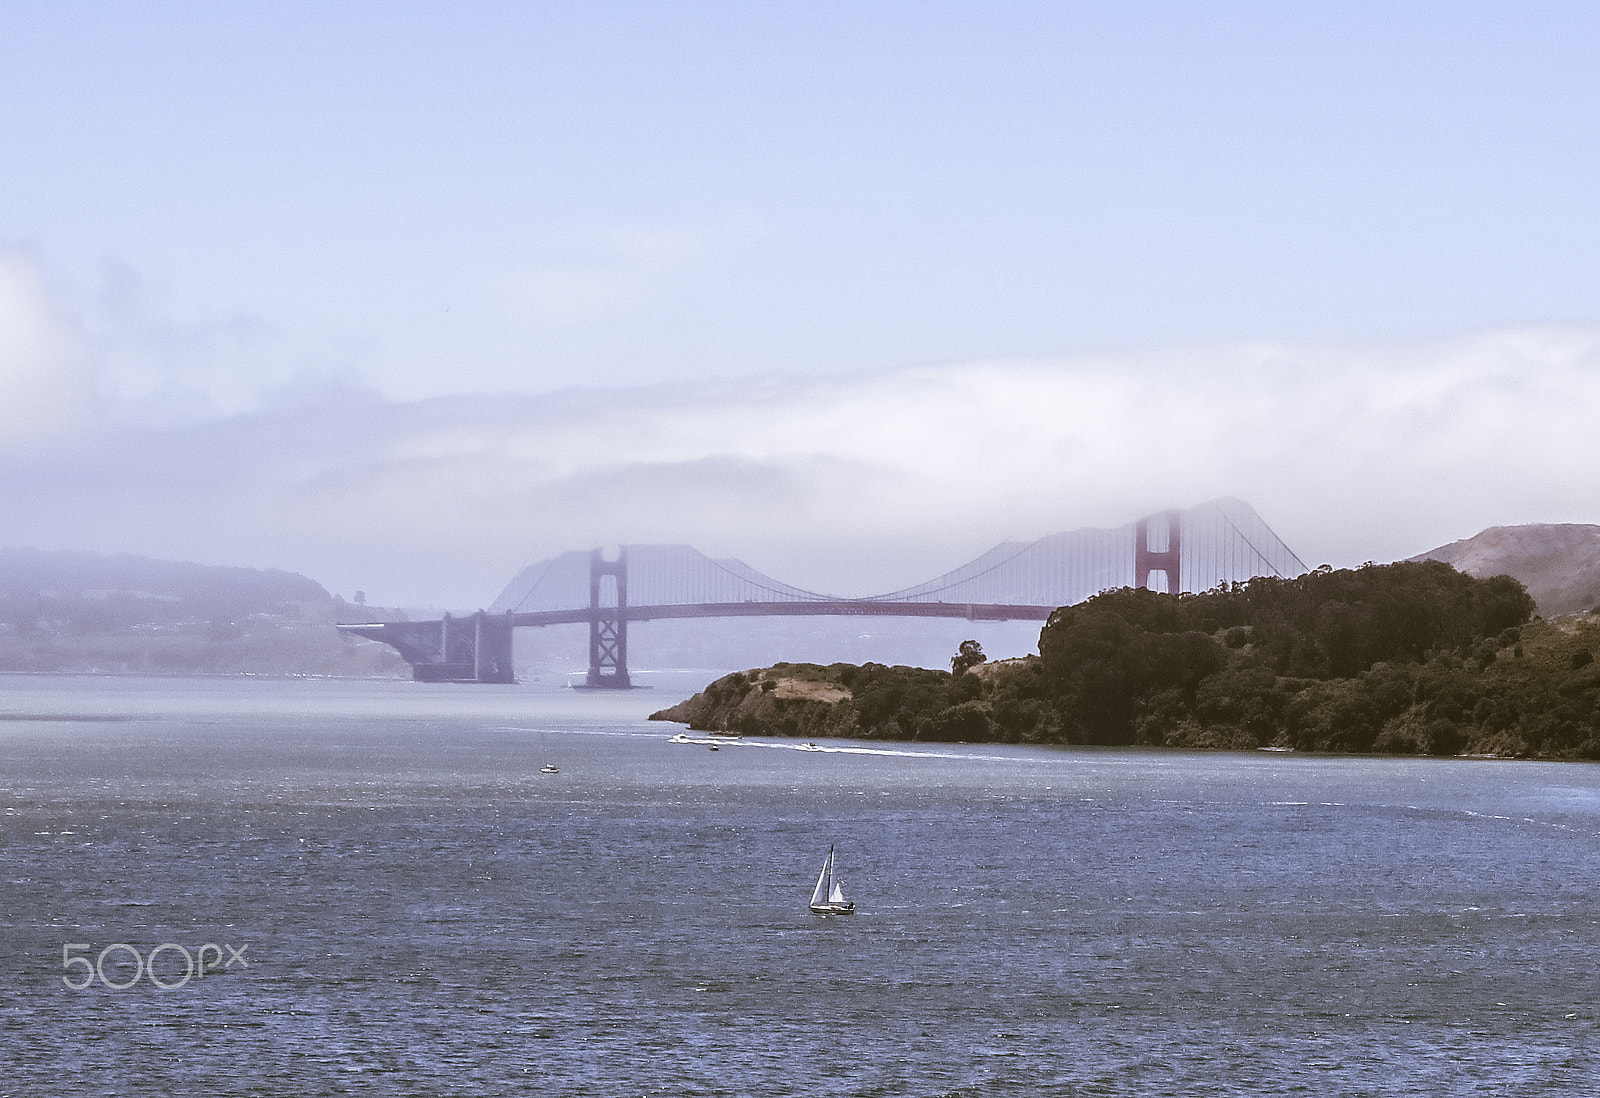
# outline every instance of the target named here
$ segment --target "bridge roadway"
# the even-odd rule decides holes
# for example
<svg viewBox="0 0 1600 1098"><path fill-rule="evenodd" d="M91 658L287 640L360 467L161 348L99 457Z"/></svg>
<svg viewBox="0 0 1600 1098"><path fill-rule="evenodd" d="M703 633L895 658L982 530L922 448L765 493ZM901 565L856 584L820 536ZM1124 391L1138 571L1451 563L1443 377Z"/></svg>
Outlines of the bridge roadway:
<svg viewBox="0 0 1600 1098"><path fill-rule="evenodd" d="M671 619L759 616L881 616L955 618L977 621L1046 620L1057 607L1049 606L930 602L896 602L873 600L815 600L645 606L628 605L624 611L629 622ZM582 623L591 621L593 611L586 607L570 610L511 613L507 615L514 627Z"/></svg>
<svg viewBox="0 0 1600 1098"><path fill-rule="evenodd" d="M587 685L603 688L625 688L630 685L627 668L627 623L671 619L762 616L883 616L966 619L974 621L1047 620L1056 606L934 602L901 602L866 599L862 600L798 600L695 604L595 606L556 610L491 614L482 611L459 619L446 614L441 620L342 624L339 630L391 645L407 660L417 681L500 683L514 682L512 636L513 628L588 623L590 627L590 664Z"/></svg>

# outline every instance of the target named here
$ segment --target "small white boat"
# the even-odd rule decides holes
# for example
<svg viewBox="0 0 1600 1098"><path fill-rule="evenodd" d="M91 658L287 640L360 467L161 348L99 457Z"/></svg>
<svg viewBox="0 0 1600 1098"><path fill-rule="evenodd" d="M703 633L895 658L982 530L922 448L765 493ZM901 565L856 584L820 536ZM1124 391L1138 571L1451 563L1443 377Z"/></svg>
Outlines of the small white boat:
<svg viewBox="0 0 1600 1098"><path fill-rule="evenodd" d="M810 901L809 908L812 913L819 915L848 915L854 912L855 903L845 899L840 881L834 874L834 850L831 845L829 853L822 868Z"/></svg>
<svg viewBox="0 0 1600 1098"><path fill-rule="evenodd" d="M559 773L559 768L550 764L546 764L540 768L540 773L550 774Z"/></svg>

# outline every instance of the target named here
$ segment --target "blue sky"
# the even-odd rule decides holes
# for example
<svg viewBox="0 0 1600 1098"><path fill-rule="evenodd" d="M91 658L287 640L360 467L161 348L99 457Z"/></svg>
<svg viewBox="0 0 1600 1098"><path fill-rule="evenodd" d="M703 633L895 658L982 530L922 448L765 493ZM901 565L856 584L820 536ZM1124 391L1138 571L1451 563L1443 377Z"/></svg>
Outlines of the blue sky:
<svg viewBox="0 0 1600 1098"><path fill-rule="evenodd" d="M1600 492L1548 475L1550 463L1591 458L1582 441L1491 462L1479 449L1517 447L1552 409L1582 408L1591 395L1600 315L1600 8L1577 4L12 4L0 11L0 427L0 496L18 517L6 541L289 567L393 601L487 602L525 557L606 540L697 540L797 582L913 582L993 543L1230 493L1250 499L1304 557L1346 564L1418 551L1499 522L1597 520ZM903 498L963 440L949 417L975 376L991 378L985 422L964 454L982 504L940 499L919 517ZM729 438L777 408L835 409L798 438L776 423L739 448L675 435L661 408L696 408ZM753 530L741 480L706 470L756 468L797 488L785 511L809 522ZM227 482L226 470L254 467L241 439L268 437L305 467L303 482ZM42 468L73 469L84 499L116 482L123 508L35 499ZM331 480L351 485L332 511L350 522L301 531L283 518ZM324 421L328 408L361 409L370 449L354 453ZM633 477L666 503L654 519L598 488ZM864 546L919 545L874 574L844 575ZM1268 389L1261 438L1237 412L1246 376ZM1466 390L1501 394L1467 419L1426 401ZM226 497L235 534L182 520ZM407 494L449 511L449 537L404 508ZM1197 449L1177 458L1129 442L1167 432ZM592 446L619 409L647 433ZM1417 418L1399 427L1370 391L1389 387ZM560 431L512 416L507 408L563 408ZM396 564L356 528L420 547ZM1073 393L1092 392L1114 422L1083 423ZM1335 488L1378 467L1385 483L1345 500ZM1295 440L1332 432L1319 468ZM1152 376L1181 401L1148 413ZM561 507L580 482L596 502L575 516ZM895 441L867 453L840 423ZM840 517L839 490L881 483ZM130 445L157 464L126 483ZM1451 447L1477 486L1451 482ZM1082 460L1071 472L1043 467L1069 450ZM505 492L479 492L487 470L499 470Z"/></svg>

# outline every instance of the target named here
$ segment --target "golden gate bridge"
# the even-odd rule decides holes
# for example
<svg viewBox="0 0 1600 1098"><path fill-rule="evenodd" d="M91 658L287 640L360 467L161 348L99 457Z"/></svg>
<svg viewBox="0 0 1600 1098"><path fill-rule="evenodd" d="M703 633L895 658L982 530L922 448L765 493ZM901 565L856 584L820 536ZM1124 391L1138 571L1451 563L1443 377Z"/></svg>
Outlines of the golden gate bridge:
<svg viewBox="0 0 1600 1098"><path fill-rule="evenodd" d="M799 588L765 575L738 560L712 558L687 545L631 545L610 559L601 550L568 552L522 569L487 610L430 621L401 621L340 625L341 630L392 645L409 662L418 681L509 683L515 681L511 641L514 628L589 623L589 663L586 686L623 689L631 685L627 664L627 623L667 619L750 616L884 616L962 618L975 621L1046 620L1055 609L1119 587L1150 587L1173 594L1198 592L1264 575L1292 577L1308 569L1246 502L1226 497L1184 510L1166 510L1114 529L1090 528L1050 535L1031 542L1005 542L953 571L911 587L865 598L843 598Z"/></svg>

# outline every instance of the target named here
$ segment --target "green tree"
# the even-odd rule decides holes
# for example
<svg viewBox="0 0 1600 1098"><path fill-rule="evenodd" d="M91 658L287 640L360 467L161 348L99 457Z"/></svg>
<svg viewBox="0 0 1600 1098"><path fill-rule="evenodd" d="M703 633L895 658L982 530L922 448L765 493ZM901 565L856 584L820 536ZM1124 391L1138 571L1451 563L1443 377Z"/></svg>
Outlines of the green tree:
<svg viewBox="0 0 1600 1098"><path fill-rule="evenodd" d="M964 674L971 668L987 661L987 656L983 653L980 643L972 638L961 642L957 654L950 660L952 675L959 676Z"/></svg>

